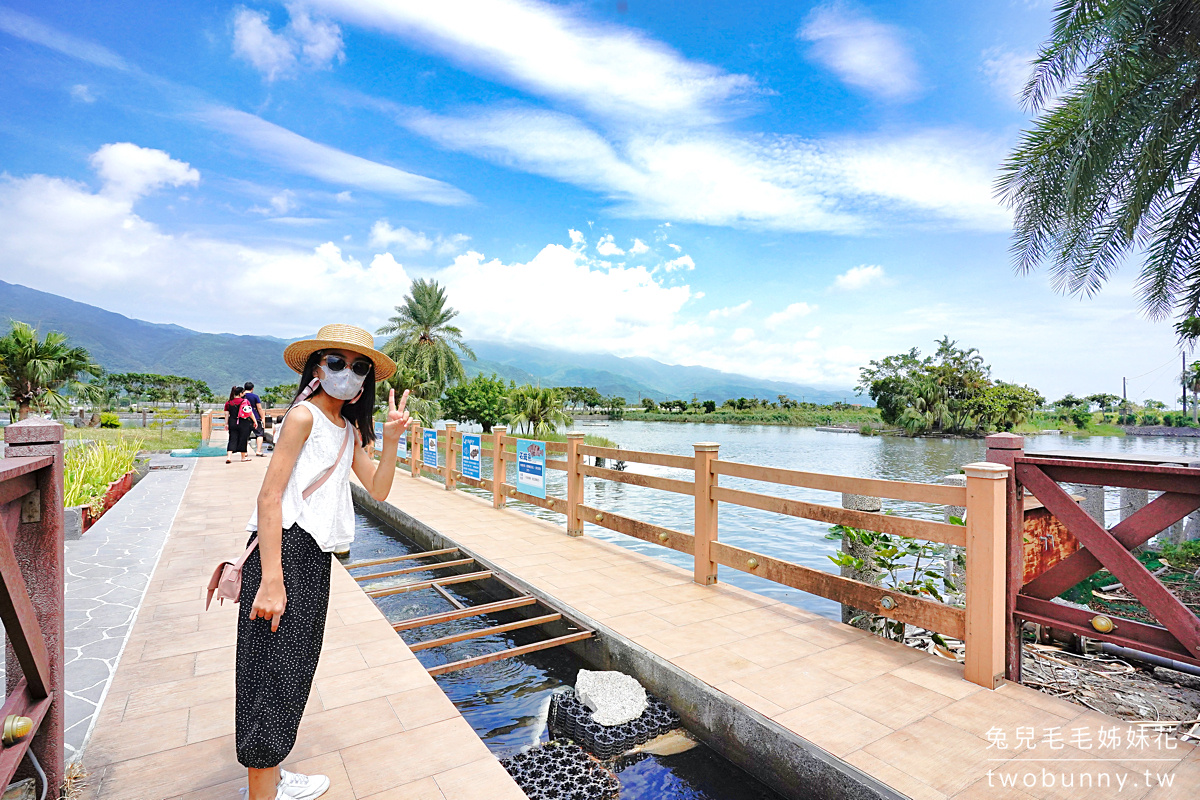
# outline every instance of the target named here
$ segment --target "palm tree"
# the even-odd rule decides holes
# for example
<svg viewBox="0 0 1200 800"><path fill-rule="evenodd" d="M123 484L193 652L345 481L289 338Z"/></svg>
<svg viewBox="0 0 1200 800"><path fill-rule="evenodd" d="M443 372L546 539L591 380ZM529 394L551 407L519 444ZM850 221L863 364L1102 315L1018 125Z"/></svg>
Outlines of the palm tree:
<svg viewBox="0 0 1200 800"><path fill-rule="evenodd" d="M103 390L99 383L85 383L79 380L81 373L99 378L103 373L102 368L93 362L87 350L81 347L69 347L67 335L51 330L40 340L36 330L26 323L13 320L9 333L0 338L0 379L6 388L10 400L17 404L19 420L27 418L33 410L65 411L70 404L60 391L66 390L82 399L99 401L103 395Z"/></svg>
<svg viewBox="0 0 1200 800"><path fill-rule="evenodd" d="M462 338L462 330L448 323L460 312L446 305L445 290L432 280L416 279L411 284L410 294L405 296L403 305L396 306L396 315L389 318L388 323L377 330L377 334L392 336L383 346L382 350L396 361L398 365L435 384L438 388L435 398L449 385L466 378L459 353L475 361L475 354Z"/></svg>
<svg viewBox="0 0 1200 800"><path fill-rule="evenodd" d="M395 389L397 403L405 389L410 392L406 407L411 416L427 427L431 427L440 416L441 410L438 400L443 389L435 382L404 366L399 366L396 373L388 379L376 384L377 403L386 404L389 390Z"/></svg>
<svg viewBox="0 0 1200 800"><path fill-rule="evenodd" d="M1182 376L1182 380L1192 395L1192 408L1193 424L1200 424L1197 419L1198 415L1198 409L1197 398L1200 393L1200 360L1190 364Z"/></svg>
<svg viewBox="0 0 1200 800"><path fill-rule="evenodd" d="M572 419L564 410L564 402L558 390L524 385L513 389L509 396L509 403L514 412L510 418L510 423L521 427L522 432L540 435L553 432L560 426L570 426Z"/></svg>
<svg viewBox="0 0 1200 800"><path fill-rule="evenodd" d="M1200 149L1200 5L1190 0L1059 0L1051 38L1040 51L1022 98L1029 110L1041 114L1004 163L996 188L1015 212L1014 257L1018 271L1027 272L1048 261L1058 290L1088 296L1098 291L1128 253L1146 251L1138 288L1143 306L1151 318L1200 314L1200 184L1197 166Z"/></svg>

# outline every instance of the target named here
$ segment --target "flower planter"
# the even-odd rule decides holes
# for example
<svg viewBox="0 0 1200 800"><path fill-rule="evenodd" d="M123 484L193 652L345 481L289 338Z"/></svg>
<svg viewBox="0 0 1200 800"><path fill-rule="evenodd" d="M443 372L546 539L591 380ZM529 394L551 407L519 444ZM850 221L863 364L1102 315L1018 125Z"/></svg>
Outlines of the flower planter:
<svg viewBox="0 0 1200 800"><path fill-rule="evenodd" d="M100 512L93 512L90 506L81 506L82 512L82 530L86 531L108 510L120 500L123 496L129 492L133 485L134 469L118 479L110 483L105 494L102 499L102 504Z"/></svg>

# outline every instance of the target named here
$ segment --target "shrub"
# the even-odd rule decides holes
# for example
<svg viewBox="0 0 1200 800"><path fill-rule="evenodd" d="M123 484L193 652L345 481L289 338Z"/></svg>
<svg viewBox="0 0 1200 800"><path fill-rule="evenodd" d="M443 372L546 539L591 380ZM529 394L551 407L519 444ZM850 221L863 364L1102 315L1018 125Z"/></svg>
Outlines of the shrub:
<svg viewBox="0 0 1200 800"><path fill-rule="evenodd" d="M1146 411L1141 414L1141 424L1148 426L1156 426L1161 424L1162 419L1158 413L1153 411Z"/></svg>
<svg viewBox="0 0 1200 800"><path fill-rule="evenodd" d="M703 400L703 406L704 412L710 414L716 412L716 402L713 400Z"/></svg>
<svg viewBox="0 0 1200 800"><path fill-rule="evenodd" d="M859 434L867 436L873 436L875 432L873 427L869 424L865 424L861 425L859 429Z"/></svg>
<svg viewBox="0 0 1200 800"><path fill-rule="evenodd" d="M121 423L119 417L116 413L102 412L100 419L100 426L103 428L121 428Z"/></svg>

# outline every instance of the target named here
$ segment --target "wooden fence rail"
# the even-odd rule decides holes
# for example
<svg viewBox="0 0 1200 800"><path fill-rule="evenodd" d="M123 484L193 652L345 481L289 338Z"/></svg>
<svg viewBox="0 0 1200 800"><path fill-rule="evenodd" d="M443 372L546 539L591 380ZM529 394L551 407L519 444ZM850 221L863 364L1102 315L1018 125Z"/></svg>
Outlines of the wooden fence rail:
<svg viewBox="0 0 1200 800"><path fill-rule="evenodd" d="M502 509L508 499L516 499L565 515L568 535L582 535L585 522L692 556L696 584L716 584L718 567L725 566L860 609L959 639L966 645L965 679L993 689L1004 675L1006 499L1005 486L1011 468L994 462L965 465L966 487L823 474L719 460L716 443L697 443L692 457L587 445L581 432L567 433L567 443L547 443L547 454L565 454L565 459L547 459L547 468L566 472L567 497L533 497L505 481L507 464L515 458L507 449L517 440L500 425L482 438L493 464L492 480L463 477L458 462L462 434L450 423L438 434L440 459L435 478L451 491L460 483L491 491L494 507ZM962 547L966 550L966 609L839 576L719 541L719 511L721 503ZM695 497L694 532L678 531L585 504L585 477ZM965 527L898 515L858 511L719 485L721 476L765 483L968 509ZM588 464L585 457L689 471L689 478L642 474ZM415 477L422 474L421 428L414 422L410 431L410 473Z"/></svg>

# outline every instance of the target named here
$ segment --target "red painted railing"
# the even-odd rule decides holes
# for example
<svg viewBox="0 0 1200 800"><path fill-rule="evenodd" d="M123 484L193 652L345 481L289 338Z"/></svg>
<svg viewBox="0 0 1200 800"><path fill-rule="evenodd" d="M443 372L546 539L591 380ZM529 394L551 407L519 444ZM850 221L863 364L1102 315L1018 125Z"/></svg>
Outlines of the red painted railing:
<svg viewBox="0 0 1200 800"><path fill-rule="evenodd" d="M0 459L0 615L6 634L6 694L0 714L0 726L11 716L28 717L34 724L29 734L0 749L0 790L19 772L32 775L24 757L31 748L46 773L50 796L58 797L64 771L64 642L63 426L43 419L29 419L4 428L5 458Z"/></svg>

